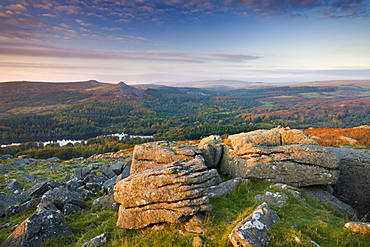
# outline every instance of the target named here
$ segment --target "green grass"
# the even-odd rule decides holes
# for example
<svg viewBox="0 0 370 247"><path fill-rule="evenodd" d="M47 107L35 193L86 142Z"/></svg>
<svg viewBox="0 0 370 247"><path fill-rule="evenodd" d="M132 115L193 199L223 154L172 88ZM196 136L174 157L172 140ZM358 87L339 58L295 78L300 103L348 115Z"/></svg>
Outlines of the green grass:
<svg viewBox="0 0 370 247"><path fill-rule="evenodd" d="M299 93L302 97L307 98L332 98L333 96L324 95L320 93L314 92L312 93Z"/></svg>
<svg viewBox="0 0 370 247"><path fill-rule="evenodd" d="M250 214L254 208L262 203L253 200L255 195L269 191L275 192L280 190L267 188L273 183L252 178L247 185L241 184L228 196L210 198L213 209L205 214L206 222L201 226L209 229L206 233L183 235L178 230L184 230L183 224L164 224L164 229L160 231L153 230L149 227L145 229L137 230L120 229L116 227L117 212L95 208L90 210L92 200L86 201L86 212L80 211L66 218L74 234L73 236L67 236L57 240L50 240L42 246L47 247L60 247L64 246L73 247L81 246L90 239L105 232L110 232L111 240L101 246L121 247L166 246L192 246L193 236L201 236L206 242L205 247L223 246L228 247L232 246L228 239L228 235L236 224ZM276 211L282 220L274 225L269 233L272 238L270 246L301 246L294 240L297 236L301 241L303 246L314 246L309 239L310 238L322 246L369 246L370 236L353 233L343 227L347 221L344 215L312 198L306 198L307 204L301 202L291 197L282 209L271 205L269 206ZM21 215L8 218L1 223L13 222L13 224L18 224L33 213L31 211ZM1 229L0 234L0 242L4 240L14 229ZM90 225L93 220L97 228L91 229ZM223 176L223 180L229 179Z"/></svg>
<svg viewBox="0 0 370 247"><path fill-rule="evenodd" d="M282 95L280 96L276 96L272 98L297 98L297 96L289 95Z"/></svg>
<svg viewBox="0 0 370 247"><path fill-rule="evenodd" d="M274 102L264 101L257 101L263 104L262 106L274 106L275 103Z"/></svg>

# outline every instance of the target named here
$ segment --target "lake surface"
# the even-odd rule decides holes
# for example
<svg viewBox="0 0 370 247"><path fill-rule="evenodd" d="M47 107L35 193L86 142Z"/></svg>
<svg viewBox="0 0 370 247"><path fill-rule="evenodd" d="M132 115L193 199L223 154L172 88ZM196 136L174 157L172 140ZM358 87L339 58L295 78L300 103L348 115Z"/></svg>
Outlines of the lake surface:
<svg viewBox="0 0 370 247"><path fill-rule="evenodd" d="M75 144L76 143L80 143L83 141L81 140L63 139L62 140L50 141L41 142L45 145L53 143L59 143L60 146L64 146L69 143ZM133 135L129 135L122 132L123 133L117 133L105 135L101 135L94 137L96 138L100 136L118 136L120 140L126 136L129 136L130 138L134 138L138 137L143 139L146 138L153 138L153 136L147 136ZM14 145L20 145L20 143L11 143L13 144L1 145L1 147L4 147Z"/></svg>

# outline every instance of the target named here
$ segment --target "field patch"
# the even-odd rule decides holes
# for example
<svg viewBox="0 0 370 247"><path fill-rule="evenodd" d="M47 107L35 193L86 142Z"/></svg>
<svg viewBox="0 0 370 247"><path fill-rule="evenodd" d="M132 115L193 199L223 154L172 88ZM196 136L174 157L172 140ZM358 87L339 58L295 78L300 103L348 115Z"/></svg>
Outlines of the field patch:
<svg viewBox="0 0 370 247"><path fill-rule="evenodd" d="M266 101L258 101L264 105L261 106L273 106L276 104L274 102Z"/></svg>

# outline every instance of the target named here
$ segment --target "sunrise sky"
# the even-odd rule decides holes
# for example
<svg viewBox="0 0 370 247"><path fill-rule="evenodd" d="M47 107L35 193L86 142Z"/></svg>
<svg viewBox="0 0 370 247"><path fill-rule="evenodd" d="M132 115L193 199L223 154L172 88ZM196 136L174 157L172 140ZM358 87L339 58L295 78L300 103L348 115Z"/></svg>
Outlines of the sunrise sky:
<svg viewBox="0 0 370 247"><path fill-rule="evenodd" d="M227 79L263 82L283 82L348 79L370 79L370 0L164 0L122 0L118 1L88 0L0 0L0 81L28 80L33 81L77 81L93 79L103 82L117 83L124 80L127 84L150 83L161 81L174 82Z"/></svg>

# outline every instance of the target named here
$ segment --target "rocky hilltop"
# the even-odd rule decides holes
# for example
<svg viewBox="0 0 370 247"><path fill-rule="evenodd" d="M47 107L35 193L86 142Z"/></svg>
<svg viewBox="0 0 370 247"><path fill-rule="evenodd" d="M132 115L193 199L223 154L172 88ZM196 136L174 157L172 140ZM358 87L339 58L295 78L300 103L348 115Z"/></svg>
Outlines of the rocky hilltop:
<svg viewBox="0 0 370 247"><path fill-rule="evenodd" d="M147 143L135 146L132 154L120 155L109 154L60 162L58 158L38 160L27 157L15 158L7 154L1 157L2 192L0 200L0 215L4 223L0 227L2 234L11 233L3 239L3 246L94 246L102 244L106 246L148 246L149 242L129 242L135 236L145 239L149 235L156 236L149 243L166 246L166 238L178 239L172 246L270 246L295 246L299 244L326 246L328 239L339 241L344 245L349 241L356 239L352 246L362 246L370 240L370 225L362 221L369 220L370 190L370 151L345 148L333 148L321 147L301 130L278 128L231 135L223 141L220 136L210 136L201 140L199 144L192 146L169 141ZM318 221L320 234L314 234L304 228L306 220L310 226ZM341 237L324 237L334 228ZM79 218L89 218L89 223L78 223ZM77 240L78 235L85 241Z"/></svg>

